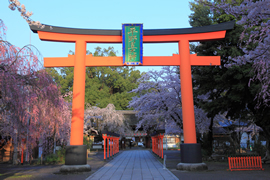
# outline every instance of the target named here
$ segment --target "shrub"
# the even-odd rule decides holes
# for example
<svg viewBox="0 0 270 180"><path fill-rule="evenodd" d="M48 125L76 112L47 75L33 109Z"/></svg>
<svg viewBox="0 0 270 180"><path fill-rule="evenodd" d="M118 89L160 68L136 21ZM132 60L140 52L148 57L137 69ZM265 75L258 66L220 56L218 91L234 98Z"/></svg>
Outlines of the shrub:
<svg viewBox="0 0 270 180"><path fill-rule="evenodd" d="M252 149L257 155L258 153L258 155L263 157L265 155L266 151L266 146L262 145L261 141L257 140L255 140L253 146L252 144Z"/></svg>
<svg viewBox="0 0 270 180"><path fill-rule="evenodd" d="M65 149L63 148L61 148L61 150L56 151L56 154L51 154L47 155L44 161L45 164L59 164L57 163L64 164L65 162Z"/></svg>
<svg viewBox="0 0 270 180"><path fill-rule="evenodd" d="M88 147L86 148L90 150L93 143L93 142L89 137L85 136L83 136L83 145L86 145Z"/></svg>

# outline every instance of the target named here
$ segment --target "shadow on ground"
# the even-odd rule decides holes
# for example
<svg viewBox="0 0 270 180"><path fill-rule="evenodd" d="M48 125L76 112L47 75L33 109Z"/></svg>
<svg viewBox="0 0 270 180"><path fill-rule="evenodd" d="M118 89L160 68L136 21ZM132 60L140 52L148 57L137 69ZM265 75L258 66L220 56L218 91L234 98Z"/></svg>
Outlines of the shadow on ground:
<svg viewBox="0 0 270 180"><path fill-rule="evenodd" d="M22 165L14 166L10 164L0 164L0 179L13 180L31 180L35 179L42 180L76 180L85 179L95 172L104 165L108 162L112 160L112 158L104 162L104 157L103 152L99 152L96 154L91 154L87 162L91 166L92 170L90 172L78 173L59 173L61 165L38 165L34 166L30 165ZM228 167L228 162L205 162L208 166L208 170L204 171L194 172L182 171L176 170L176 166L180 161L180 151L174 150L164 150L164 155L167 155L166 167L177 177L182 180L207 180L211 179L226 180L230 179L235 180L243 179L246 180L261 179L259 180L270 179L270 164L263 164L264 171L227 171ZM146 150L143 148L133 148L130 150L140 150L138 149ZM155 156L162 164L163 160Z"/></svg>
<svg viewBox="0 0 270 180"><path fill-rule="evenodd" d="M166 168L170 170L175 176L182 180L191 180L195 179L204 180L214 179L223 180L228 180L228 179L232 180L237 179L237 180L241 179L248 180L258 179L262 180L266 179L270 179L270 164L263 164L264 171L233 171L233 172L226 170L229 168L228 163L229 162L213 162L215 161L208 162L204 162L208 165L208 170L204 171L199 171L195 172L183 171L176 170L176 167L179 162L180 164L180 151L174 150L164 150L164 155L168 156L167 157L166 164ZM163 164L163 162L160 158L160 162L162 162Z"/></svg>
<svg viewBox="0 0 270 180"><path fill-rule="evenodd" d="M19 180L30 180L34 179L43 180L76 180L85 179L95 172L100 168L113 159L113 158L104 161L104 157L103 152L97 152L99 153L91 154L87 162L91 167L91 171L90 172L68 173L60 173L60 169L62 165L34 165L36 166L30 165L16 165L16 166L9 164L0 164L0 180L4 179L9 180Z"/></svg>

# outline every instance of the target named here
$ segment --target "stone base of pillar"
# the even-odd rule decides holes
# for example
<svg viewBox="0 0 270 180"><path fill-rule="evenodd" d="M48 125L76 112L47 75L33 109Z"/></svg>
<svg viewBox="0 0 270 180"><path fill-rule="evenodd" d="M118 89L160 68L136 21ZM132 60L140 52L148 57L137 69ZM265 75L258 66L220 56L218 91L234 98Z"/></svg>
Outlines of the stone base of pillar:
<svg viewBox="0 0 270 180"><path fill-rule="evenodd" d="M201 146L199 143L195 143L193 144L180 144L181 161L182 162L177 165L177 170L198 171L201 170L207 170L208 168L206 164L202 162Z"/></svg>
<svg viewBox="0 0 270 180"><path fill-rule="evenodd" d="M177 166L177 170L193 171L207 170L208 168L206 164L204 163L179 163Z"/></svg>
<svg viewBox="0 0 270 180"><path fill-rule="evenodd" d="M181 163L202 163L202 159L201 146L199 143L189 144L187 144L183 143L185 144L180 144Z"/></svg>
<svg viewBox="0 0 270 180"><path fill-rule="evenodd" d="M65 165L64 165L60 168L60 172L78 172L91 171L91 169L90 165L87 164L87 146L85 145L68 145L70 146L66 146L65 159Z"/></svg>
<svg viewBox="0 0 270 180"><path fill-rule="evenodd" d="M65 157L65 165L86 165L87 163L87 146L85 145L68 145L70 146L66 146Z"/></svg>

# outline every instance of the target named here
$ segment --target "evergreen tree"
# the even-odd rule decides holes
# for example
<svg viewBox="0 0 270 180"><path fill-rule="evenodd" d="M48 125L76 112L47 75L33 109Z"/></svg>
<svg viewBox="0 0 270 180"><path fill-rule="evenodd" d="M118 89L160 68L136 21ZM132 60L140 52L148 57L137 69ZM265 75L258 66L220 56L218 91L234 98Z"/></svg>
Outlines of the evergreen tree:
<svg viewBox="0 0 270 180"><path fill-rule="evenodd" d="M249 79L254 75L251 73L252 63L248 63L240 66L229 66L233 63L231 58L245 54L240 48L240 44L239 37L243 30L243 27L236 24L233 30L227 31L226 36L223 40L217 41L199 42L201 43L192 50L200 56L214 56L216 55L221 56L221 66L211 67L210 66L204 67L193 67L192 71L195 90L194 91L195 98L195 103L200 107L207 112L208 116L211 120L209 128L208 139L207 143L203 144L203 148L207 148L208 152L208 156L212 154L213 128L213 122L214 118L217 114L227 112L227 117L229 116L233 118L244 118L252 113L251 110L255 107L250 107L253 100L260 86L256 83L254 83L249 87ZM215 24L235 20L235 16L228 15L224 12L211 12L209 6L204 6L208 2L206 1L195 0L197 1L189 3L193 12L190 16L190 23L193 27L211 25L208 23Z"/></svg>
<svg viewBox="0 0 270 180"><path fill-rule="evenodd" d="M96 106L101 108L105 108L109 104L114 104L116 110L123 110L128 109L128 103L134 95L134 93L127 93L138 86L137 80L141 77L141 73L133 67L86 67L85 97L85 103L89 103L91 106ZM63 95L69 92L73 92L73 85L74 67L65 67L60 69L60 73L54 69L49 69L50 73L54 78L54 79L61 87L61 92ZM87 51L87 54L93 54L93 56L116 56L116 52L113 47L104 48L96 47L94 53ZM74 52L70 51L70 54L74 54Z"/></svg>

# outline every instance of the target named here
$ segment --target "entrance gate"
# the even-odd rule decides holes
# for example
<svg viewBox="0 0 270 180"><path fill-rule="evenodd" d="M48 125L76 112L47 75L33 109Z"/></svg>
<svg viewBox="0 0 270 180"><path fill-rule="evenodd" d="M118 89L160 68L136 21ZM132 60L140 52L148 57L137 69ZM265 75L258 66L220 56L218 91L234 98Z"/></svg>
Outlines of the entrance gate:
<svg viewBox="0 0 270 180"><path fill-rule="evenodd" d="M183 122L184 144L181 144L181 163L202 163L200 146L196 140L196 135L192 83L191 70L191 66L203 66L220 65L220 56L198 56L195 54L190 54L189 43L190 42L216 40L225 38L226 30L234 29L234 21L203 27L179 29L163 29L143 30L143 43L178 43L179 49L179 54L173 54L173 56L144 56L142 66L180 66L180 71L182 104ZM68 55L68 57L52 58L44 58L44 67L74 67L73 101L72 106L71 134L70 139L70 144L73 150L67 151L66 157L71 155L75 159L79 159L76 148L82 149L83 141L84 109L85 87L85 70L86 66L124 66L123 57L94 57L91 55L86 55L86 43L122 43L122 30L107 30L85 29L65 28L46 25L43 30L35 26L29 26L34 33L38 33L40 39L45 41L66 42L70 42L75 43L75 55ZM65 165L82 165L86 164L84 150L80 150L83 154L80 162L69 163Z"/></svg>

